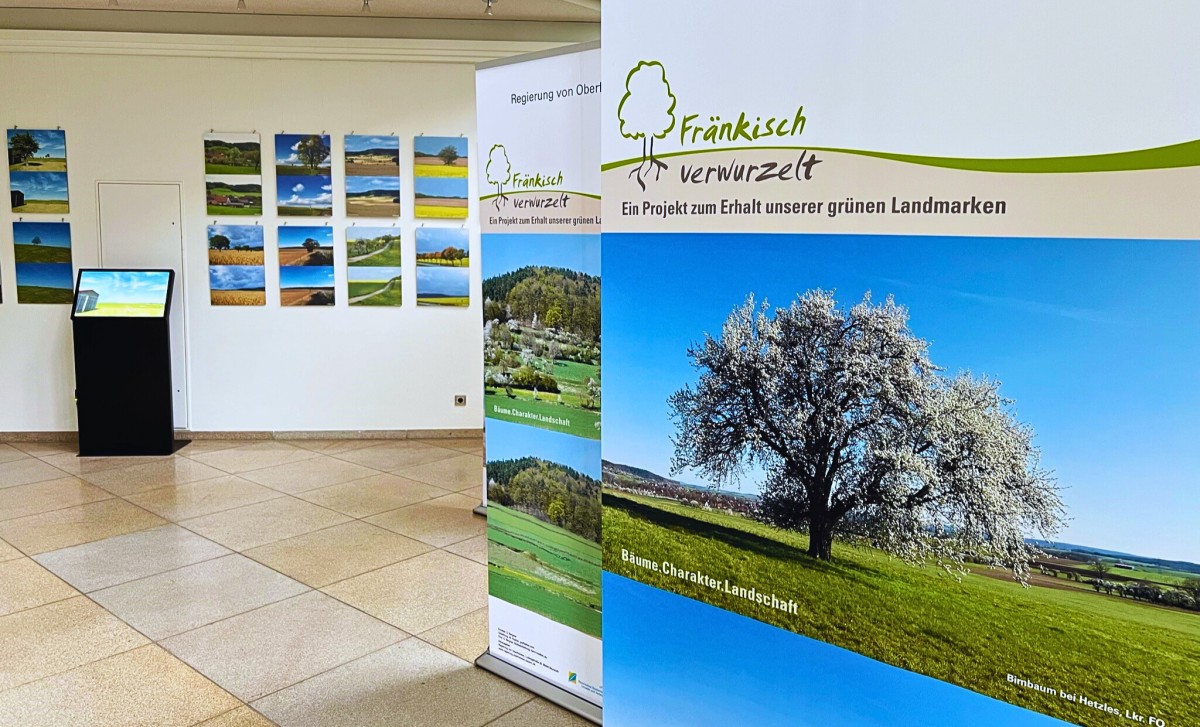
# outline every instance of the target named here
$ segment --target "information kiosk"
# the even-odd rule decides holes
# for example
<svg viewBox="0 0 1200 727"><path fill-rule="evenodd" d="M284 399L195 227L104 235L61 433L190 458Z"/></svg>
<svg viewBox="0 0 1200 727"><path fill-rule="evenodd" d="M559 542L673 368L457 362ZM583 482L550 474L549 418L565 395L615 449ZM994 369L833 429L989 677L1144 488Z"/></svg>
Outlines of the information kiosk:
<svg viewBox="0 0 1200 727"><path fill-rule="evenodd" d="M169 455L175 450L169 318L174 272L170 270L86 269L79 271L72 314L80 456Z"/></svg>

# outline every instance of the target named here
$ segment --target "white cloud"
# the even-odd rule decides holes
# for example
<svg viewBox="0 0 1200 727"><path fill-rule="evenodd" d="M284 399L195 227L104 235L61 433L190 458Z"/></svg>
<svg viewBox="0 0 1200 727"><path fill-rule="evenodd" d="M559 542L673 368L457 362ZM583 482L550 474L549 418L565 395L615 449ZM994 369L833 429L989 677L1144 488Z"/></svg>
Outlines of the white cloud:
<svg viewBox="0 0 1200 727"><path fill-rule="evenodd" d="M324 185L320 188L324 191L328 192L332 191L332 185Z"/></svg>
<svg viewBox="0 0 1200 727"><path fill-rule="evenodd" d="M298 193L302 192L305 188L303 184L296 184L292 189L293 193Z"/></svg>

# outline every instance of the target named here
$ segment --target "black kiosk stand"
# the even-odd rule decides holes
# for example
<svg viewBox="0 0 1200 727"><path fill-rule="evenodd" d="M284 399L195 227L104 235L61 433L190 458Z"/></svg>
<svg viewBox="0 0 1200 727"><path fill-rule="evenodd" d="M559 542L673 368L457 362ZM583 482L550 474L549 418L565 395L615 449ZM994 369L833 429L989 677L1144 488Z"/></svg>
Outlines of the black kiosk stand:
<svg viewBox="0 0 1200 727"><path fill-rule="evenodd" d="M174 275L172 270L143 270L83 269L78 275L72 316L80 456L171 455L175 450L169 314Z"/></svg>

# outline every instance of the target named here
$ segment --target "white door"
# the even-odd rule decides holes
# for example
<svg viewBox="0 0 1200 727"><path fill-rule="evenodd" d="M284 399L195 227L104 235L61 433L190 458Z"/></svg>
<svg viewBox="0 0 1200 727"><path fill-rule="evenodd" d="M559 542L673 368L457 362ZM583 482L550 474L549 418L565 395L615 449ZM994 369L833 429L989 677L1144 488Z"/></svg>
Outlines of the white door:
<svg viewBox="0 0 1200 727"><path fill-rule="evenodd" d="M175 389L173 407L176 428L188 428L187 359L185 325L185 286L180 185L175 183L134 183L100 182L98 188L100 263L103 268L131 268L170 269L176 271L171 311L172 381Z"/></svg>

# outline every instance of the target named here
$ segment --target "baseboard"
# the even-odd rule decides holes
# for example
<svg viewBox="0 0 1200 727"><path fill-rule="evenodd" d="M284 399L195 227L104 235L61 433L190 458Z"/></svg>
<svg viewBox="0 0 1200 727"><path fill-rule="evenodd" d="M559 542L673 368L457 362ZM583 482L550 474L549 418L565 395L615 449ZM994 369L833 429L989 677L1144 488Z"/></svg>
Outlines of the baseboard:
<svg viewBox="0 0 1200 727"><path fill-rule="evenodd" d="M317 431L203 431L175 430L178 438L197 440L254 440L368 439L391 440L418 439L465 439L482 438L483 428L470 429L361 430ZM78 433L72 432L0 432L0 441L17 442L78 442Z"/></svg>
<svg viewBox="0 0 1200 727"><path fill-rule="evenodd" d="M78 441L78 433L73 431L66 432L0 432L0 442L70 442L74 443Z"/></svg>

